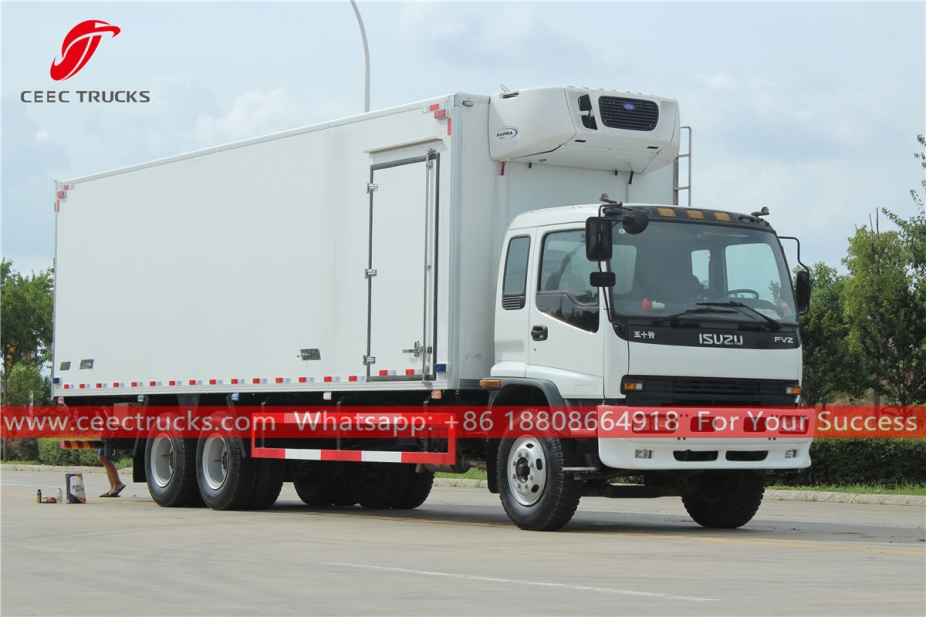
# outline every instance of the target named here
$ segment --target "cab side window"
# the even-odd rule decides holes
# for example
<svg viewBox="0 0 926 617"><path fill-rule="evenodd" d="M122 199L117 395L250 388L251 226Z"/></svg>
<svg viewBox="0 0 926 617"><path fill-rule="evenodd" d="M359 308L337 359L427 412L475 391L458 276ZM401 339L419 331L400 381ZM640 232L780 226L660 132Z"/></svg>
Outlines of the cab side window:
<svg viewBox="0 0 926 617"><path fill-rule="evenodd" d="M597 269L597 264L586 259L585 250L584 230L571 230L548 233L543 239L542 256L536 298L536 303L538 310L566 323L593 333L598 330L599 314L598 288L591 286L589 282L589 275Z"/></svg>
<svg viewBox="0 0 926 617"><path fill-rule="evenodd" d="M502 292L502 307L506 310L520 310L526 305L526 291L527 269L529 254L530 238L526 236L519 236L511 239L508 246Z"/></svg>

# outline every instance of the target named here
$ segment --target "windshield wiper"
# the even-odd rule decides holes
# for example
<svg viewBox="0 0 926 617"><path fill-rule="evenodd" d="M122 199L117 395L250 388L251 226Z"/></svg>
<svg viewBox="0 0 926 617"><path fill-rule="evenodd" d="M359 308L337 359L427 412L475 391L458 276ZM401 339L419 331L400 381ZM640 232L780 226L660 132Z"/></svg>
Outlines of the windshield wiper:
<svg viewBox="0 0 926 617"><path fill-rule="evenodd" d="M703 302L695 303L699 306L710 307L718 306L719 307L731 307L748 310L750 313L758 316L765 320L771 327L772 331L779 331L783 326L776 320L743 303L732 301L727 301L725 302Z"/></svg>
<svg viewBox="0 0 926 617"><path fill-rule="evenodd" d="M657 317L652 321L652 325L659 325L667 321L676 319L690 314L721 313L736 313L736 311L724 310L705 306L705 307L689 309L682 312L671 315Z"/></svg>

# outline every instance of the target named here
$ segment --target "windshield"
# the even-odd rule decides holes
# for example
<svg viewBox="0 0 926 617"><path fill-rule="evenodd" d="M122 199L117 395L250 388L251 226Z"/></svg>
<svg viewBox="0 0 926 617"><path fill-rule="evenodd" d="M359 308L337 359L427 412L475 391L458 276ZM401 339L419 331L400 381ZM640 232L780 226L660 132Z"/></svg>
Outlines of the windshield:
<svg viewBox="0 0 926 617"><path fill-rule="evenodd" d="M636 235L627 234L619 222L613 225L613 257L609 265L617 281L611 291L611 310L619 317L650 317L656 322L677 323L688 321L734 321L776 326L780 323L795 323L796 317L788 269L774 232L719 224L691 223L652 220L646 230Z"/></svg>

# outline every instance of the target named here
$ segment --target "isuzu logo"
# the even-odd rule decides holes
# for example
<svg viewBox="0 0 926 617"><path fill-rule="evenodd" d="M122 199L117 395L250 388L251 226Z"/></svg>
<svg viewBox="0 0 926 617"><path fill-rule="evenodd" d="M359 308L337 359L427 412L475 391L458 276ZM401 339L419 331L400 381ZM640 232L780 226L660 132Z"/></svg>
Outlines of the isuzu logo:
<svg viewBox="0 0 926 617"><path fill-rule="evenodd" d="M743 346L744 343L742 335L727 334L719 334L701 333L699 336L699 341L701 345L723 346Z"/></svg>

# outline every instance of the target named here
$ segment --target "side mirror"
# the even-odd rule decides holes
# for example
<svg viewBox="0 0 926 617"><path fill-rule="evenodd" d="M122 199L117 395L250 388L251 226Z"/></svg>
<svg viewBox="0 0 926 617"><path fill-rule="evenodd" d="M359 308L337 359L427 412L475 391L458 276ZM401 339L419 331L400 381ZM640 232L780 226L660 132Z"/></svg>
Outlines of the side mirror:
<svg viewBox="0 0 926 617"><path fill-rule="evenodd" d="M586 220L586 234L585 238L586 246L586 256L589 261L597 262L610 260L612 256L612 225L610 221L605 221L598 217L591 217Z"/></svg>
<svg viewBox="0 0 926 617"><path fill-rule="evenodd" d="M811 284L809 272L805 270L800 270L796 276L796 280L795 291L797 308L798 314L805 314L809 309L811 293Z"/></svg>
<svg viewBox="0 0 926 617"><path fill-rule="evenodd" d="M589 282L592 287L600 288L605 287L613 287L616 283L616 277L615 273L610 271L602 272L593 272L589 274Z"/></svg>
<svg viewBox="0 0 926 617"><path fill-rule="evenodd" d="M648 225L648 215L646 212L639 210L629 210L622 216L623 227L626 232L632 235L638 234L644 231Z"/></svg>

